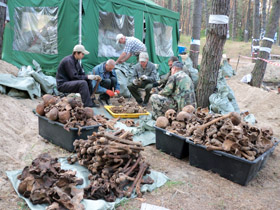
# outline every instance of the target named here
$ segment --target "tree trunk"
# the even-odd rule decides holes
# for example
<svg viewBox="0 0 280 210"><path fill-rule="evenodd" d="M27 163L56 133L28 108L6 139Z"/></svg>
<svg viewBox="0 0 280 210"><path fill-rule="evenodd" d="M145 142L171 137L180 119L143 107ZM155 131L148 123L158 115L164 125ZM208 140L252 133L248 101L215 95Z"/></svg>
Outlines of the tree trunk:
<svg viewBox="0 0 280 210"><path fill-rule="evenodd" d="M0 6L0 60L2 57L2 53L3 43L3 39L4 29L6 18L6 7L4 7ZM5 3L8 1L6 0L0 0L0 2Z"/></svg>
<svg viewBox="0 0 280 210"><path fill-rule="evenodd" d="M236 27L237 23L236 25L237 21L237 0L233 0L233 4L232 15L232 40L235 40L236 38Z"/></svg>
<svg viewBox="0 0 280 210"><path fill-rule="evenodd" d="M188 7L189 5L188 10L189 8L188 13L188 18L186 30L186 35L189 35L190 33L191 21L190 17L191 19L191 15L192 7L191 0L189 0L189 4Z"/></svg>
<svg viewBox="0 0 280 210"><path fill-rule="evenodd" d="M267 6L266 8L267 1L265 0L263 0L262 3L263 4L262 11L262 18L261 31L263 32L263 36L265 34L266 24L266 10Z"/></svg>
<svg viewBox="0 0 280 210"><path fill-rule="evenodd" d="M267 24L265 37L262 41L260 51L259 57L262 58L257 60L253 70L252 73L252 78L251 85L256 87L260 87L262 83L266 68L267 64L268 63L260 59L268 59L270 53L266 51L270 51L272 46L273 42L265 39L265 38L274 39L275 32L276 32L279 21L280 13L280 0L273 0L272 10L270 14L268 24Z"/></svg>
<svg viewBox="0 0 280 210"><path fill-rule="evenodd" d="M259 50L260 28L260 24L259 7L260 3L259 0L255 0L254 3L254 13L253 28L253 32L252 49L252 57L256 58L257 57L258 57ZM255 62L255 60L251 60L253 61L254 64Z"/></svg>
<svg viewBox="0 0 280 210"><path fill-rule="evenodd" d="M270 15L271 7L272 0L269 0L268 11L267 9L267 14L266 18L268 19L269 15ZM268 21L267 19L266 22Z"/></svg>
<svg viewBox="0 0 280 210"><path fill-rule="evenodd" d="M245 28L244 33L244 41L247 42L248 42L249 38L249 34L250 22L250 17L251 9L250 11L251 5L251 0L248 1L248 6L246 20Z"/></svg>
<svg viewBox="0 0 280 210"><path fill-rule="evenodd" d="M171 10L172 10L172 0L168 0L168 9Z"/></svg>
<svg viewBox="0 0 280 210"><path fill-rule="evenodd" d="M195 0L194 3L193 17L192 30L192 39L190 47L190 57L193 62L193 67L197 69L199 52L200 48L200 40L201 22L202 4L202 0Z"/></svg>
<svg viewBox="0 0 280 210"><path fill-rule="evenodd" d="M177 0L177 12L180 13L181 13L181 0Z"/></svg>
<svg viewBox="0 0 280 210"><path fill-rule="evenodd" d="M197 103L199 107L208 107L209 103L209 97L214 91L216 87L217 83L218 74L222 57L223 49L224 45L226 41L227 31L228 24L215 24L209 23L209 28L206 39L206 43L203 49L203 52L201 64L201 68L199 72L199 78L196 93L197 99ZM212 3L211 14L216 15L223 15L228 16L230 9L230 0L213 0Z"/></svg>
<svg viewBox="0 0 280 210"><path fill-rule="evenodd" d="M280 46L280 23L278 26L278 31L277 35L279 36L277 36L278 40L277 38L278 42L278 46Z"/></svg>
<svg viewBox="0 0 280 210"><path fill-rule="evenodd" d="M207 34L208 26L209 16L208 11L207 0L204 0L204 5L205 19L205 36Z"/></svg>

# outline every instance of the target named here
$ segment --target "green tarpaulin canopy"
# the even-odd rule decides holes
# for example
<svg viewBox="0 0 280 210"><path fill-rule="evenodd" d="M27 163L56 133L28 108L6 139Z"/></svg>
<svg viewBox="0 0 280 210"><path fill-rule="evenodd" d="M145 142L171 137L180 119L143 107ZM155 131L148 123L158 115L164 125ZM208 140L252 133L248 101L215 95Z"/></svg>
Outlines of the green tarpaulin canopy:
<svg viewBox="0 0 280 210"><path fill-rule="evenodd" d="M116 44L115 37L119 32L127 36L134 36L139 39L144 41L151 61L155 63L160 64L159 73L164 75L168 70L167 61L169 57L173 55L177 56L178 52L177 45L179 37L178 29L179 25L179 13L176 13L162 7L149 0L50 0L46 1L42 0L9 0L8 4L10 15L10 22L5 26L4 41L2 59L19 67L23 65L32 65L32 60L36 60L47 73L52 73L56 72L57 67L62 58L72 53L73 46L80 42L91 52L83 60L84 70L89 71L96 65L110 58L117 59L123 49L122 45ZM129 62L136 62L136 57L130 57ZM78 30L81 22L81 30Z"/></svg>

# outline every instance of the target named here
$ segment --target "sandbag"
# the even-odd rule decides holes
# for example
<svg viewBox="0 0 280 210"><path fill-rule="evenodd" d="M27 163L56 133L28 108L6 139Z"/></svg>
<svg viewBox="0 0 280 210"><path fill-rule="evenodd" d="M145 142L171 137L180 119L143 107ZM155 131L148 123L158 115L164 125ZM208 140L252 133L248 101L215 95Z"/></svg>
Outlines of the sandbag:
<svg viewBox="0 0 280 210"><path fill-rule="evenodd" d="M220 70L219 71L221 72L221 76L225 77L229 77L229 78L233 76L234 74L235 76L235 72L231 65L229 64L227 60L223 60L223 65L222 65Z"/></svg>
<svg viewBox="0 0 280 210"><path fill-rule="evenodd" d="M19 77L25 77L30 76L34 78L36 82L38 82L45 93L52 94L54 89L56 85L56 80L54 77L45 75L42 71L42 70L39 64L34 60L33 59L33 64L35 67L36 71L35 72L31 66L22 66L18 74Z"/></svg>
<svg viewBox="0 0 280 210"><path fill-rule="evenodd" d="M2 94L6 94L6 87L1 85L0 86L0 93Z"/></svg>
<svg viewBox="0 0 280 210"><path fill-rule="evenodd" d="M123 63L125 64L119 64L115 66L115 73L116 71L118 81L120 85L120 95L127 98L130 97L131 97L130 91L128 90L127 86L129 83L131 77L132 77L134 70L133 66L127 63Z"/></svg>
<svg viewBox="0 0 280 210"><path fill-rule="evenodd" d="M18 90L13 88L11 89L10 90L7 95L12 97L21 98L29 98L28 92L26 91Z"/></svg>
<svg viewBox="0 0 280 210"><path fill-rule="evenodd" d="M215 113L226 114L230 112L236 112L240 113L240 110L235 98L234 93L231 88L227 85L226 80L223 75L223 73L224 72L220 71L218 77L217 86L217 90L215 93L211 94L209 98L210 106L210 112Z"/></svg>
<svg viewBox="0 0 280 210"><path fill-rule="evenodd" d="M193 82L194 86L195 90L196 89L198 81L199 76L198 74L198 70L194 68L193 67L193 63L190 57L187 57L185 61L184 60L184 64L183 71L185 72L189 75Z"/></svg>

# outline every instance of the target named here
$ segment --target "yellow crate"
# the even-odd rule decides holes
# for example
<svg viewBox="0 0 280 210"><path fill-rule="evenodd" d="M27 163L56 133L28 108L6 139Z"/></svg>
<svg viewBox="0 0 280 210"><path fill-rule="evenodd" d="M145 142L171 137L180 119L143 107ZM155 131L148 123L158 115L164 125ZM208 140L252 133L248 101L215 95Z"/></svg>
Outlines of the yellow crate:
<svg viewBox="0 0 280 210"><path fill-rule="evenodd" d="M151 114L149 112L143 113L116 113L112 112L110 108L114 107L115 106L111 106L105 105L104 108L115 118L119 117L122 118L139 118L139 116L143 115L147 115Z"/></svg>

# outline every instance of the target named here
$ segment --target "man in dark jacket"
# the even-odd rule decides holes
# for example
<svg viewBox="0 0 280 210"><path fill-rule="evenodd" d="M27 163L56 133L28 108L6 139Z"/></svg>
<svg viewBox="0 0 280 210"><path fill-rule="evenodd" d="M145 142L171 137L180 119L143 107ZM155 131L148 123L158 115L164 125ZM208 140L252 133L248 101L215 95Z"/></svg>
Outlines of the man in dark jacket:
<svg viewBox="0 0 280 210"><path fill-rule="evenodd" d="M83 103L85 107L98 107L91 98L93 92L93 88L91 80L101 80L100 76L96 75L86 75L79 62L83 58L85 54L90 54L83 45L76 45L73 50L73 54L65 57L63 59L60 63L57 72L56 77L57 87L58 91L65 93L80 93Z"/></svg>

